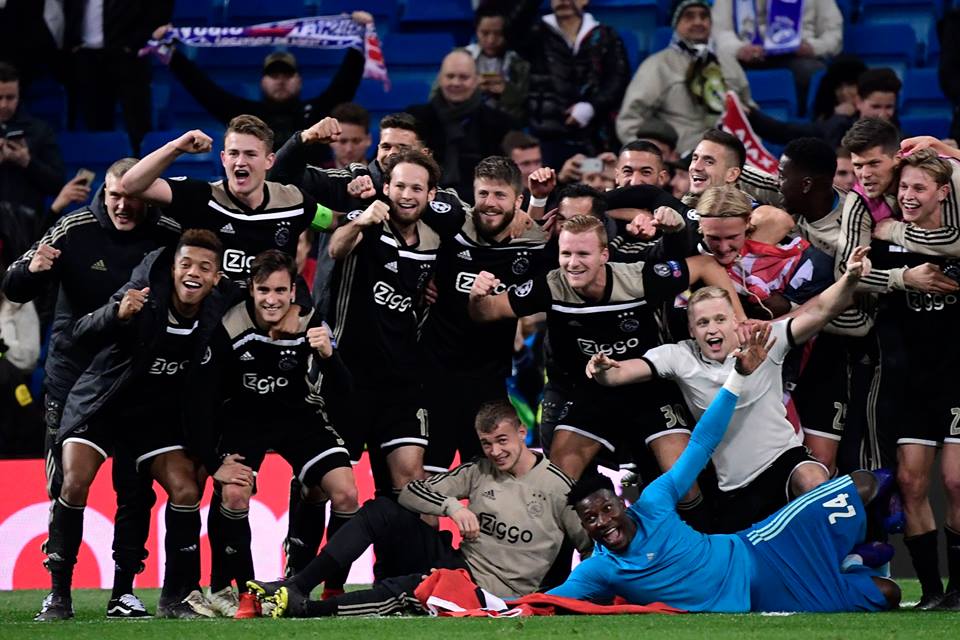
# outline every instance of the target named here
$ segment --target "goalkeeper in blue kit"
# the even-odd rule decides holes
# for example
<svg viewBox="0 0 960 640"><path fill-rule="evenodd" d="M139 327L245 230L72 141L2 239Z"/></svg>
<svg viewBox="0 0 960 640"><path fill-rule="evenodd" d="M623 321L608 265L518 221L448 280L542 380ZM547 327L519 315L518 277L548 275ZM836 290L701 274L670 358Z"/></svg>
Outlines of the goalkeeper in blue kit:
<svg viewBox="0 0 960 640"><path fill-rule="evenodd" d="M690 488L724 435L742 388L750 383L748 376L766 359L771 326L748 328L742 326L736 367L697 425L683 454L672 468L646 487L635 504L627 508L605 478L585 478L569 493L568 502L575 507L585 530L596 543L594 554L575 568L568 580L548 594L604 603L619 595L634 604L661 602L693 612L799 611L819 612L876 611L898 607L901 596L897 584L864 565L845 562L854 546L864 539L867 522L866 505L877 495L879 483L870 471L860 471L834 479L801 496L756 525L734 534L709 535L696 532L678 517L675 505Z"/></svg>

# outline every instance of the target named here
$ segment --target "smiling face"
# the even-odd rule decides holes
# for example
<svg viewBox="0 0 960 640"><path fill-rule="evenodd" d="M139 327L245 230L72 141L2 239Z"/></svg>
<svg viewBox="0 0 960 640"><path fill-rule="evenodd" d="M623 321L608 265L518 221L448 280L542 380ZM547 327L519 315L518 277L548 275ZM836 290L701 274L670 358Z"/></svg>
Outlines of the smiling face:
<svg viewBox="0 0 960 640"><path fill-rule="evenodd" d="M691 6L684 10L679 18L675 29L678 37L685 41L695 43L707 43L709 39L712 25L710 12L707 8L700 6Z"/></svg>
<svg viewBox="0 0 960 640"><path fill-rule="evenodd" d="M509 226L521 204L522 196L516 193L512 187L505 182L493 180L486 178L475 178L474 185L475 205L473 211L474 224L481 235L488 239L496 237Z"/></svg>
<svg viewBox="0 0 960 640"><path fill-rule="evenodd" d="M224 149L221 153L221 160L227 176L230 191L240 197L246 197L261 190L267 173L274 163L275 157L274 153L266 147L266 143L253 135L235 132L231 132L226 135L224 143Z"/></svg>
<svg viewBox="0 0 960 640"><path fill-rule="evenodd" d="M181 310L197 308L216 285L220 276L218 255L210 249L183 244L179 249L174 259L172 270L174 286L174 294L178 303L177 307Z"/></svg>
<svg viewBox="0 0 960 640"><path fill-rule="evenodd" d="M253 301L257 324L264 330L274 326L282 320L293 302L295 294L295 286L292 282L289 273L285 270L279 270L271 273L261 280L250 283L250 291Z"/></svg>
<svg viewBox="0 0 960 640"><path fill-rule="evenodd" d="M851 152L851 160L856 178L863 188L867 196L871 198L879 198L889 189L893 181L896 165L895 156L884 151L883 147L879 145L866 150L859 154Z"/></svg>
<svg viewBox="0 0 960 640"><path fill-rule="evenodd" d="M942 202L946 199L949 187L945 185L939 186L931 174L917 167L911 166L905 166L901 172L898 193L898 201L904 221L914 224L923 228L938 227Z"/></svg>
<svg viewBox="0 0 960 640"><path fill-rule="evenodd" d="M725 298L705 298L688 307L688 318L690 334L696 341L704 357L722 363L732 351L740 345L736 333L737 323L732 306Z"/></svg>
<svg viewBox="0 0 960 640"><path fill-rule="evenodd" d="M609 258L609 253L607 247L601 243L597 234L592 232L573 233L562 229L559 238L559 265L569 285L578 292L587 293L598 286L603 279L605 271L605 266Z"/></svg>
<svg viewBox="0 0 960 640"><path fill-rule="evenodd" d="M732 158L734 154L721 144L707 140L703 140L697 146L692 155L689 169L690 187L690 193L698 195L710 187L734 183L740 175L740 169Z"/></svg>
<svg viewBox="0 0 960 640"><path fill-rule="evenodd" d="M461 51L457 51L447 55L442 64L439 79L439 87L441 93L449 104L459 104L468 100L476 92L479 80L475 62L469 54Z"/></svg>
<svg viewBox="0 0 960 640"><path fill-rule="evenodd" d="M131 231L146 218L146 205L142 200L128 196L120 186L121 179L109 173L105 177L104 194L104 203L109 217L118 231Z"/></svg>
<svg viewBox="0 0 960 640"><path fill-rule="evenodd" d="M525 450L526 428L505 420L498 423L495 429L488 433L478 432L479 439L484 456L497 467L498 471L513 473Z"/></svg>
<svg viewBox="0 0 960 640"><path fill-rule="evenodd" d="M669 178L660 159L653 153L629 150L620 154L616 169L616 186L621 187L635 185L644 185L663 186Z"/></svg>
<svg viewBox="0 0 960 640"><path fill-rule="evenodd" d="M416 223L420 218L425 208L434 197L436 193L435 189L429 189L429 174L426 168L410 162L401 162L394 167L391 173L389 182L384 184L384 193L391 202L390 219L398 226L406 226Z"/></svg>
<svg viewBox="0 0 960 640"><path fill-rule="evenodd" d="M622 552L626 550L636 533L636 523L629 516L625 505L620 498L607 489L602 489L591 494L577 503L575 508L584 529L590 538L613 552Z"/></svg>
<svg viewBox="0 0 960 640"><path fill-rule="evenodd" d="M706 245L718 263L724 266L732 264L738 256L746 240L748 225L747 221L741 217L702 217L700 219L700 229Z"/></svg>

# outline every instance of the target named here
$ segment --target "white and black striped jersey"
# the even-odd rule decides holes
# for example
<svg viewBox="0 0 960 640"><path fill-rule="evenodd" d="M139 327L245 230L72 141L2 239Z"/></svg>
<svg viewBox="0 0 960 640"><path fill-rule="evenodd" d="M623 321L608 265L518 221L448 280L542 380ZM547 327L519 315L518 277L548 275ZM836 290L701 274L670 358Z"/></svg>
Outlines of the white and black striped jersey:
<svg viewBox="0 0 960 640"><path fill-rule="evenodd" d="M805 217L802 212L791 212L797 223L797 229L802 237L807 240L816 248L832 257L836 256L840 232L842 213L847 193L834 187L834 202L832 210L820 219L812 221Z"/></svg>
<svg viewBox="0 0 960 640"><path fill-rule="evenodd" d="M349 368L358 386L369 386L391 381L399 381L409 385L417 380L417 344L422 307L422 295L427 283L434 274L440 242L439 235L420 219L417 223L418 243L409 247L387 222L363 229L359 242L350 255L337 263L334 273L331 299L334 334L344 361Z"/></svg>
<svg viewBox="0 0 960 640"><path fill-rule="evenodd" d="M598 301L586 300L570 287L561 269L557 269L544 276L534 278L508 292L510 305L518 317L545 311L552 359L563 380L552 379L557 383L568 385L585 380L584 366L595 353L604 352L619 360L638 357L662 341L654 312L662 302L673 299L689 287L689 273L685 260L632 264L608 263L606 267L606 286L602 299Z"/></svg>
<svg viewBox="0 0 960 640"><path fill-rule="evenodd" d="M236 198L228 189L226 179L211 183L187 178L169 178L168 183L174 197L165 212L180 223L183 228L206 228L217 234L224 246L223 269L225 275L242 286L246 284L250 266L255 256L268 249L276 249L294 257L300 233L310 227L323 228L324 217L318 214L317 202L295 186L269 182L264 183L264 200L257 209L251 209Z"/></svg>
<svg viewBox="0 0 960 640"><path fill-rule="evenodd" d="M488 271L500 280L499 293L512 289L545 271L544 257L547 235L535 226L517 238L507 238L500 242L487 240L477 230L472 214L458 215L449 211L450 221L445 229L432 218L427 222L441 233L442 239L436 269L437 301L431 305L422 329L421 352L427 361L444 370L467 372L477 376L492 375L504 377L509 375L517 322L511 319L479 326L470 319L468 311L469 292L480 271Z"/></svg>

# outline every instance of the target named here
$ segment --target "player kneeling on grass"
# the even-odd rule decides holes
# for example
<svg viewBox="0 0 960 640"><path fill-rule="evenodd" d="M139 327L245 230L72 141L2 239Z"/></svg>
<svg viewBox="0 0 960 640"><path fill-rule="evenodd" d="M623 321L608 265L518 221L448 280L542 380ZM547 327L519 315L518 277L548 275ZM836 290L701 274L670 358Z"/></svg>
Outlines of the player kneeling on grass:
<svg viewBox="0 0 960 640"><path fill-rule="evenodd" d="M475 419L475 427L484 457L428 479L411 481L402 490L397 501L382 496L366 503L355 518L330 539L317 558L300 573L282 582L252 581L249 586L274 604L273 617L299 617L385 615L408 609L422 611L413 592L434 568L466 569L479 587L503 599L531 593L539 589L567 536L584 555L592 546L564 497L573 482L543 456L525 445L526 431L507 399L484 403ZM325 600L308 600L309 591L360 556L373 543L384 577L368 590L350 592ZM459 550L453 548L450 535L426 524L419 514L451 517L463 537ZM459 501L468 498L468 507Z"/></svg>
<svg viewBox="0 0 960 640"><path fill-rule="evenodd" d="M898 607L901 592L894 582L861 565L841 567L841 561L863 537L866 526L866 506L877 493L878 481L870 472L858 471L821 485L759 523L737 533L706 535L692 530L677 514L676 507L722 440L743 389L750 384L749 378L763 363L777 339L770 340L771 327L740 328L741 346L735 353L735 368L701 417L684 451L672 468L646 487L635 504L628 509L607 479L586 478L567 495L596 546L595 554L577 566L566 582L548 594L605 603L620 595L632 604L664 603L693 612L801 611L819 612L874 611Z"/></svg>
<svg viewBox="0 0 960 640"><path fill-rule="evenodd" d="M336 351L329 328L312 309L300 317L296 333L275 335L294 300L296 269L294 258L275 249L260 253L251 264L250 297L227 311L212 337L210 370L188 390L195 398L191 427L203 433L208 469L217 466L216 441L221 456L237 456L256 473L269 449L278 452L291 466L305 493L304 502L315 505L329 499L332 513L328 533L331 538L358 510L357 493L347 448L327 417L325 396L341 395L350 387L349 374ZM254 617L260 612L256 598L247 591L247 581L254 579L248 511L254 485L224 483L214 488L221 496L223 530L209 530L211 548L222 550L226 565L213 575L223 578L221 585L211 581L209 600L218 611L241 618ZM296 523L297 532L324 527L323 510L301 508L295 513L306 521ZM229 583L235 578L240 595L238 600Z"/></svg>
<svg viewBox="0 0 960 640"><path fill-rule="evenodd" d="M186 454L187 436L182 421L184 387L191 361L197 360L201 370L205 365L199 327L203 318L220 318L225 298L213 290L220 277L222 245L210 231L190 230L183 234L175 250L164 249L151 252L133 273L132 280L115 294L107 305L78 319L73 332L79 343L100 351L72 388L65 405L58 440L62 447L64 480L60 494L52 507L46 565L52 576L52 589L36 619L45 621L73 617L70 587L82 536L84 510L90 486L109 451L114 450L114 465L134 465L139 473L150 473L167 492L165 549L166 565L158 613L161 617L198 618L187 599L199 597L199 579L200 493L195 462ZM221 482L252 483L251 470L228 459L209 468ZM143 617L148 613L131 594L108 606L136 608Z"/></svg>

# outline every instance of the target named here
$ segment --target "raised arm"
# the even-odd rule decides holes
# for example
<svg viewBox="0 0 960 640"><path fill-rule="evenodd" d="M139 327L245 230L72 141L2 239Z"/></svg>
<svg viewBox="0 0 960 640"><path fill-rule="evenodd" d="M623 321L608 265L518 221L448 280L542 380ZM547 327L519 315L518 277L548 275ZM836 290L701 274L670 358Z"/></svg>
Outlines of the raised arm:
<svg viewBox="0 0 960 640"><path fill-rule="evenodd" d="M690 283L698 281L706 285L716 286L728 291L738 322L746 319L746 315L732 282L723 266L710 256L693 256L686 259L690 275Z"/></svg>
<svg viewBox="0 0 960 640"><path fill-rule="evenodd" d="M200 130L192 130L169 142L137 162L121 179L121 187L127 195L139 198L160 205L167 205L171 203L173 195L168 183L160 178L164 171L181 155L186 153L193 154L209 152L212 148L212 139Z"/></svg>
<svg viewBox="0 0 960 640"><path fill-rule="evenodd" d="M335 259L342 259L348 256L362 240L362 231L366 228L383 222L389 219L389 207L385 202L377 200L372 203L351 223L338 228L331 237L328 250L331 257Z"/></svg>

